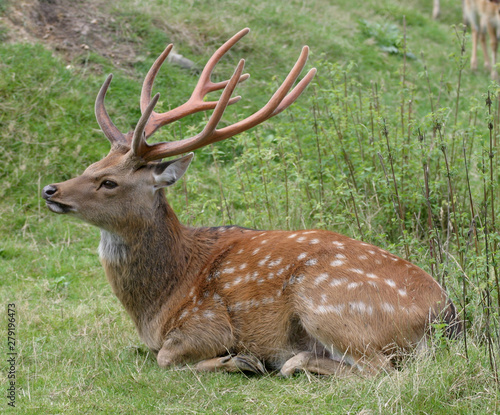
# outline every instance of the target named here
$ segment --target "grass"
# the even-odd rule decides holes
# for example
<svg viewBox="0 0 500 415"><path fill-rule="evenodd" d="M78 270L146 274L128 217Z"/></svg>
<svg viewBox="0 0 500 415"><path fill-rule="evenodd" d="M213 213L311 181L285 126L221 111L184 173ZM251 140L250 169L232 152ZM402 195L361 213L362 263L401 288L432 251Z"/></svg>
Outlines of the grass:
<svg viewBox="0 0 500 415"><path fill-rule="evenodd" d="M498 369L499 344L498 223L498 87L482 70L473 75L468 68L469 38L450 26L461 21L460 5L452 0L442 1L443 18L432 22L430 2L368 1L355 10L348 1L237 2L153 1L124 0L110 4L95 3L102 13L111 16L109 28L116 41L132 42L140 58L122 70L95 52L85 52L69 64L40 43L0 43L0 218L0 301L5 307L0 320L6 328L7 304L16 303L17 388L16 413L330 413L479 414L499 412ZM241 89L244 100L228 111L227 121L250 114L272 94L305 42L312 48L311 66L319 67L316 81L291 109L262 126L233 139L198 151L185 180L167 194L182 222L195 226L231 224L267 229L325 228L372 242L416 263L444 284L467 321L467 341L449 342L437 337L429 355L410 358L401 370L368 379L335 379L301 375L292 379L223 374L198 374L187 368L162 371L157 367L107 283L97 257L98 229L48 212L39 197L42 185L69 179L106 154L109 148L93 117L93 101L106 72L116 75L105 102L120 130L130 129L139 117L138 99L141 79L164 44L174 40L178 51L201 65L219 44L247 25L253 30L217 69L215 78L224 79L241 56L247 57L247 69L253 76ZM161 108L182 104L196 83L196 76L171 66L159 76L155 89L162 92ZM198 131L205 118L200 114L158 134L159 141ZM0 13L9 13L9 2L0 0ZM415 59L404 59L404 51L414 53ZM6 359L2 359L2 373L7 373ZM493 104L485 105L489 90ZM5 36L7 26L1 26L0 37ZM388 54L388 45L398 50ZM391 27L390 37L382 28ZM0 407L9 410L4 399Z"/></svg>

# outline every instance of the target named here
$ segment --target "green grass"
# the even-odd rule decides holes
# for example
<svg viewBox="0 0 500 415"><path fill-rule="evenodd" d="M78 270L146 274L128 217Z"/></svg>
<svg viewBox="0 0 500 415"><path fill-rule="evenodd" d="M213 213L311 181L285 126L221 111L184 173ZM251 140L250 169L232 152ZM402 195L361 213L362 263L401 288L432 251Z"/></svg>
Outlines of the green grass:
<svg viewBox="0 0 500 415"><path fill-rule="evenodd" d="M0 327L6 327L7 303L16 303L17 371L17 413L222 413L483 414L498 413L500 397L495 376L499 356L498 251L499 198L498 139L498 87L483 70L471 75L468 65L470 39L466 38L466 54L460 54L461 32L451 27L461 21L460 1L442 0L442 20L432 22L430 1L368 1L354 8L349 1L275 2L124 0L107 5L96 3L101 12L112 17L108 26L116 42L129 41L140 57L122 69L96 52L84 52L70 64L40 43L0 42L0 303L4 305ZM467 315L467 350L463 340L449 343L437 338L430 354L409 359L401 370L368 379L338 379L301 375L292 379L225 374L198 374L187 368L161 371L135 332L134 327L108 285L96 253L100 231L85 224L49 213L39 195L43 185L72 178L108 152L110 146L99 130L93 114L93 102L106 73L115 73L106 101L111 116L121 130L131 129L140 116L138 101L142 77L165 44L174 40L177 51L202 66L217 46L246 25L253 29L215 71L215 79L226 79L241 56L247 58L247 70L253 75L238 92L245 98L224 117L225 123L247 115L262 106L287 73L304 43L311 47L310 67L319 67L314 84L289 110L264 125L225 142L198 151L186 178L167 194L182 222L196 226L234 224L265 229L325 228L377 244L413 261L445 283L459 309ZM162 93L159 109L182 104L196 83L196 77L176 67L164 68L154 87ZM157 140L166 140L199 131L205 119L200 114L158 134ZM414 59L403 60L405 35ZM490 116L485 101L489 89L493 99ZM9 2L0 0L0 13L8 13ZM397 54L384 51L387 44L397 47ZM492 163L488 121L492 123ZM7 26L0 24L0 40L5 36ZM4 329L2 354L6 357L6 333ZM3 375L7 368L5 357L0 365ZM3 397L0 408L9 410ZM390 37L382 28L391 27Z"/></svg>

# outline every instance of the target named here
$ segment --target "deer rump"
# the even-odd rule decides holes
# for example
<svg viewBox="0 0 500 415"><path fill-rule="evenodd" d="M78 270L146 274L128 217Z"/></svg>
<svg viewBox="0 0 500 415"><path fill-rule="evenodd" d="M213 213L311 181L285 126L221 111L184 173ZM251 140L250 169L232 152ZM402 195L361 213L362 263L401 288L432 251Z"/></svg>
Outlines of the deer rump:
<svg viewBox="0 0 500 415"><path fill-rule="evenodd" d="M242 59L230 80L214 83L210 78L215 65L249 30L245 28L221 46L208 61L192 94L185 104L164 113L154 112L159 95L151 96L154 79L172 47L168 46L153 65L144 80L140 103L142 115L134 130L123 135L112 122L104 106L104 99L112 78L106 79L97 97L95 110L98 123L111 144L110 154L90 166L79 177L43 187L42 195L49 209L58 214L69 214L101 228L100 257L112 289L134 321L141 338L156 355L160 367L194 362L198 370L250 371L263 374L269 368L287 376L300 369L321 374L337 374L353 369L374 373L389 367L396 352L426 345L426 338L433 321L441 318L449 324L449 334L460 330L454 306L438 283L420 268L379 248L329 231L313 230L291 232L250 230L238 227L192 228L181 224L166 199L164 188L173 185L184 175L193 157L193 152L173 160L161 161L165 157L180 155L227 138L253 127L286 109L297 99L314 77L315 69L311 70L293 87L307 61L308 48L304 47L298 60L282 84L264 107L249 117L222 128L217 128L225 109L240 99L231 95L238 84L248 79ZM213 111L204 129L197 135L177 141L148 144L147 139L159 128L190 114L207 110ZM207 93L223 90L218 101L205 101Z"/></svg>

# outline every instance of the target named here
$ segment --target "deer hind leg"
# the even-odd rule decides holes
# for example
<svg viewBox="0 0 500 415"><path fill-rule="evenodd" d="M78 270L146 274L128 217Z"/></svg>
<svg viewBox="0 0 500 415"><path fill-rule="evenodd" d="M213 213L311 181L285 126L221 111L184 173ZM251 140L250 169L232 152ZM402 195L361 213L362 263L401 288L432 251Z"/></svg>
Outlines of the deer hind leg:
<svg viewBox="0 0 500 415"><path fill-rule="evenodd" d="M491 70L490 54L489 53L486 41L486 31L490 32L490 27L491 25L484 19L481 20L481 21L479 33L479 39L483 53L484 57L484 66L487 70Z"/></svg>
<svg viewBox="0 0 500 415"><path fill-rule="evenodd" d="M472 28L472 41L471 62L471 70L473 71L477 70L477 48L478 40L480 33L480 29L475 27L473 23Z"/></svg>
<svg viewBox="0 0 500 415"><path fill-rule="evenodd" d="M496 63L498 44L497 32L496 27L492 24L491 23L487 26L488 30L488 33L490 41L490 47L492 55L491 68L490 67L491 72L491 76L493 79L497 79L498 75L496 69Z"/></svg>
<svg viewBox="0 0 500 415"><path fill-rule="evenodd" d="M349 371L348 367L342 363L326 357L317 356L314 352L307 351L303 351L292 357L284 363L280 370L280 375L287 377L291 376L298 371L305 371L321 375L343 375Z"/></svg>
<svg viewBox="0 0 500 415"><path fill-rule="evenodd" d="M234 356L230 355L211 359L204 360L196 364L195 369L199 371L215 371L238 372L250 372L262 375L266 373L266 369L260 360L251 355L238 354Z"/></svg>
<svg viewBox="0 0 500 415"><path fill-rule="evenodd" d="M433 19L438 19L440 16L440 0L434 0L433 5L433 10L432 15Z"/></svg>

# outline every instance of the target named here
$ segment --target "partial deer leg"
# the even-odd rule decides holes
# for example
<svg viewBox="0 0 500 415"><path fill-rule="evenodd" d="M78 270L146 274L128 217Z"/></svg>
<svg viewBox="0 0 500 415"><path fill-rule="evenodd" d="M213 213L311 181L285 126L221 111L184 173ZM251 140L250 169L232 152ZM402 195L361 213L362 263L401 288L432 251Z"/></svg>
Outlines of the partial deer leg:
<svg viewBox="0 0 500 415"><path fill-rule="evenodd" d="M173 365L200 362L206 359L210 359L223 354L232 348L234 341L230 325L223 324L223 319L220 319L219 325L213 326L202 320L206 324L200 328L200 322L196 320L191 321L187 320L181 328L174 329L169 333L157 355L157 362L160 367L165 368Z"/></svg>
<svg viewBox="0 0 500 415"><path fill-rule="evenodd" d="M471 63L471 70L474 71L477 69L477 46L479 35L479 33L480 29L478 29L473 26L472 27L472 42Z"/></svg>
<svg viewBox="0 0 500 415"><path fill-rule="evenodd" d="M292 375L297 371L302 370L322 375L337 375L344 374L350 370L347 366L339 362L326 357L318 357L315 353L307 351L302 351L285 362L280 371L280 374L287 377Z"/></svg>
<svg viewBox="0 0 500 415"><path fill-rule="evenodd" d="M250 372L258 374L265 374L266 372L263 364L256 358L250 355L243 355L239 354L235 356L230 355L222 357L204 360L195 365L195 369L201 371L216 371L220 370L230 372Z"/></svg>
<svg viewBox="0 0 500 415"><path fill-rule="evenodd" d="M479 41L480 41L483 52L484 58L484 67L489 70L491 70L490 54L489 53L486 41L486 30L490 31L489 30L489 23L488 23L482 19L480 26Z"/></svg>
<svg viewBox="0 0 500 415"><path fill-rule="evenodd" d="M490 23L487 27L490 41L490 46L492 55L491 72L491 77L496 80L498 76L496 68L497 56L498 42L496 28L491 24Z"/></svg>

